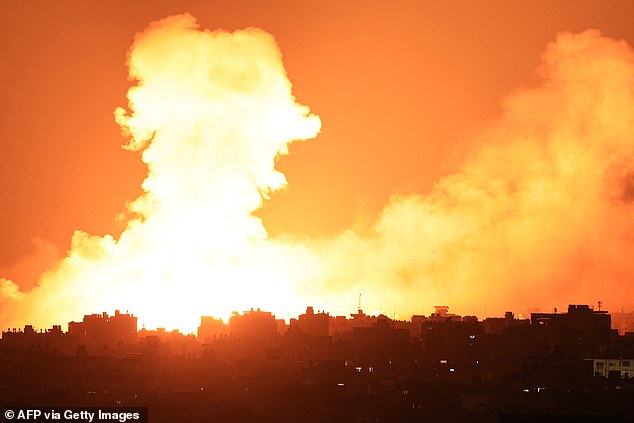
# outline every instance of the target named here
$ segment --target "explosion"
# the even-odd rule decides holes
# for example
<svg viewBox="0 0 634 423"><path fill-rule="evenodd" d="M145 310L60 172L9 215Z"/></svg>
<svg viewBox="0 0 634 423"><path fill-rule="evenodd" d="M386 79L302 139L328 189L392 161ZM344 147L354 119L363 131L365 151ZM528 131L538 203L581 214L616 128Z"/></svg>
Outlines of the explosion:
<svg viewBox="0 0 634 423"><path fill-rule="evenodd" d="M278 47L271 36L261 30L249 29L232 33L201 31L191 15L178 15L154 23L137 36L129 54L129 76L136 84L128 91L129 111L118 107L114 116L129 140L125 148L141 152L149 173L143 184L144 194L128 204L128 224L120 238L92 236L83 232L75 232L67 257L41 278L40 285L28 294L21 293L13 282L5 280L1 287L4 300L1 319L4 324L25 321L43 325L52 317L56 320L78 318L84 313L116 307L136 312L146 325L195 329L201 315L211 313L226 317L234 310L256 305L286 312L293 311L293 285L299 276L293 276L295 265L307 270L313 267L302 248L270 242L260 219L252 215L271 191L282 188L286 183L285 176L274 169L276 156L288 153L287 145L292 141L314 137L320 129L320 119L295 102Z"/></svg>
<svg viewBox="0 0 634 423"><path fill-rule="evenodd" d="M148 168L143 195L127 204L127 227L118 239L75 232L68 255L40 277L37 286L28 292L9 279L0 279L0 322L3 326L30 323L40 326L81 318L82 314L117 308L135 312L147 327L166 326L193 331L201 314L227 317L232 311L261 306L280 316L292 316L308 304L320 304L334 313L348 313L360 289L372 303L407 316L443 303L464 314L499 314L505 310L602 301L609 307L631 306L634 261L631 257L634 233L634 52L626 43L607 39L593 29L579 34L562 33L546 48L539 71L539 84L514 91L505 101L503 114L476 138L477 151L461 170L438 181L430 194L396 194L366 232L349 230L332 239L309 239L296 234L270 239L262 221L253 215L270 193L285 186L286 177L274 168L277 156L288 153L288 143L317 136L320 119L295 101L277 45L271 36L255 28L230 33L201 31L191 15L178 15L153 23L137 36L129 54L129 75L134 84L128 92L128 109L118 108L114 115L128 141L125 148L140 152Z"/></svg>
<svg viewBox="0 0 634 423"><path fill-rule="evenodd" d="M589 30L579 34L563 33L545 50L539 70L539 85L518 90L505 100L503 114L476 139L479 149L461 171L438 181L429 195L395 195L367 233L346 232L333 241L320 242L319 250L330 271L326 280L326 291L352 296L359 287L377 297L390 312L395 308L403 313L431 311L434 304L448 304L463 314L501 314L510 308L522 312L530 306L550 310L554 305L564 309L570 303L595 304L599 299L614 311L632 306L634 271L634 205L632 200L634 167L634 53L627 44L602 37L597 30Z"/></svg>

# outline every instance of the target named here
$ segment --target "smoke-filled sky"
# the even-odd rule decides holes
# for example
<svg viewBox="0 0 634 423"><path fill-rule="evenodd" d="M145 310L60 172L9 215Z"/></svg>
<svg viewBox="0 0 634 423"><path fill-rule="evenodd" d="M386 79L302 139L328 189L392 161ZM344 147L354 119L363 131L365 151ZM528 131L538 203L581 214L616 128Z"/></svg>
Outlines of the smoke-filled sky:
<svg viewBox="0 0 634 423"><path fill-rule="evenodd" d="M634 184L634 5L630 2L485 2L402 3L246 2L7 2L3 3L0 26L3 57L0 138L0 325L47 325L114 308L134 310L147 325L193 329L200 314L228 315L231 310L262 306L283 317L295 314L310 303L341 314L353 310L360 290L367 309L406 316L430 312L434 304L449 304L455 312L480 315L602 301L609 310L633 307Z"/></svg>

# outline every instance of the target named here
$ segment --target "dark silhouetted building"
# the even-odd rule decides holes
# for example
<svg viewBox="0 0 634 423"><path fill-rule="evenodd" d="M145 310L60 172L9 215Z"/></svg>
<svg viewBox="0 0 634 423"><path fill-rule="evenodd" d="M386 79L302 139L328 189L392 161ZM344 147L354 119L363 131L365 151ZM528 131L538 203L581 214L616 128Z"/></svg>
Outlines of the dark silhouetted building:
<svg viewBox="0 0 634 423"><path fill-rule="evenodd" d="M78 339L69 333L63 333L60 325L53 325L51 329L36 331L32 325L26 325L23 331L14 329L11 331L2 332L2 343L12 349L23 351L32 351L55 352L65 354L74 354L77 347Z"/></svg>
<svg viewBox="0 0 634 423"><path fill-rule="evenodd" d="M608 353L611 333L611 318L607 311L595 311L587 305L569 305L567 313L531 313L531 327L541 339L539 340L546 342L548 347L570 357L581 358L599 357Z"/></svg>
<svg viewBox="0 0 634 423"><path fill-rule="evenodd" d="M201 323L199 327L198 326L197 336L199 343L208 343L215 339L223 337L228 336L229 332L229 329L222 319L217 319L213 317L209 316L201 316Z"/></svg>
<svg viewBox="0 0 634 423"><path fill-rule="evenodd" d="M111 355L123 353L127 346L133 345L137 343L137 318L131 314L123 314L116 310L114 316L110 316L105 312L99 314L85 315L82 322L68 322L69 334L76 336L79 340L80 345L85 345L88 353L99 355Z"/></svg>
<svg viewBox="0 0 634 423"><path fill-rule="evenodd" d="M236 312L231 316L228 323L230 336L245 340L258 341L265 341L275 338L277 334L277 323L274 315L270 312L261 311L259 308L256 310L252 309L243 313L242 315Z"/></svg>
<svg viewBox="0 0 634 423"><path fill-rule="evenodd" d="M331 318L329 314L323 312L315 313L313 307L307 307L305 314L299 315L297 322L297 327L303 334L315 336L328 336L330 333L330 322Z"/></svg>

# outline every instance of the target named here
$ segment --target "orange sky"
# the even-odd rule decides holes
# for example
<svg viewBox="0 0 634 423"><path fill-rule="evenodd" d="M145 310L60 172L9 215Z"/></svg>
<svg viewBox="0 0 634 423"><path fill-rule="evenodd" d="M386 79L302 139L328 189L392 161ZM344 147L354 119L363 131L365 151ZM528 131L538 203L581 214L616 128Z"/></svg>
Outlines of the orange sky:
<svg viewBox="0 0 634 423"><path fill-rule="evenodd" d="M125 57L134 36L151 21L179 12L191 12L203 28L237 29L254 25L276 36L296 98L321 117L323 130L315 141L291 145L291 155L281 158L279 166L289 181L288 190L276 194L259 213L271 235L288 232L328 237L367 219L373 220L393 193L427 193L439 177L453 173L475 148L469 136L501 112L499 100L518 86L532 85L543 48L561 31L597 28L606 36L634 44L633 1L420 2L280 2L178 1L93 2L73 1L39 2L3 1L0 13L1 88L0 145L0 273L27 285L31 270L14 266L23 256L42 250L31 262L43 268L50 264L51 248L46 239L63 251L67 249L75 228L94 234L117 233L123 228L113 219L124 210L125 202L139 196L146 169L137 156L121 149L123 139L111 113L124 103L128 85Z"/></svg>

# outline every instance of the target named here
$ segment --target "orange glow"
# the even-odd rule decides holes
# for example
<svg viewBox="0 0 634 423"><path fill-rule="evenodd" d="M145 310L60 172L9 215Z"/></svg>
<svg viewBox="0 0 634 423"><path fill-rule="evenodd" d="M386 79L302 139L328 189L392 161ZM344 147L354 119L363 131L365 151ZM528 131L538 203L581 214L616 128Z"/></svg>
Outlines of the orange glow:
<svg viewBox="0 0 634 423"><path fill-rule="evenodd" d="M148 166L148 176L143 183L144 194L129 204L130 220L119 238L94 236L77 230L68 255L28 296L17 292L13 283L5 281L2 291L23 318L39 322L51 315L69 319L88 309L111 308L113 304L135 311L149 327L164 326L193 330L202 314L228 317L233 310L256 305L289 313L301 309L301 302L294 300L293 287L298 277L294 263L305 271L310 268L310 260L304 258L301 249L269 242L262 221L250 213L262 205L262 198L286 185L285 176L274 169L275 157L286 153L289 141L314 137L320 129L319 118L310 114L308 108L295 104L277 46L272 37L260 30L249 29L232 33L199 31L197 23L190 15L179 15L151 24L146 31L137 36L129 57L130 77L137 82L128 92L130 112L118 107L114 116L130 141L125 148L141 151L143 160Z"/></svg>
<svg viewBox="0 0 634 423"><path fill-rule="evenodd" d="M351 298L359 288L381 298L384 305L402 310L429 310L440 300L468 313L503 313L506 307L536 305L548 310L554 301L564 304L577 302L593 304L598 296L613 305L631 301L634 266L630 258L634 229L634 200L632 185L634 166L634 52L627 44L602 37L598 31L589 30L579 34L562 33L546 49L539 71L542 79L537 87L517 90L504 101L504 114L477 138L482 149L469 160L461 172L440 179L429 195L395 195L366 233L346 232L335 239L321 243L318 248L330 272L324 292L335 297Z"/></svg>
<svg viewBox="0 0 634 423"><path fill-rule="evenodd" d="M4 221L0 222L0 326L31 324L41 327L80 318L84 313L129 309L148 327L194 329L201 314L226 317L234 310L262 307L281 317L295 315L310 304L342 315L353 310L360 290L366 309L398 314L429 313L435 303L448 304L457 314L500 315L507 309L566 307L567 303L602 303L610 310L633 307L631 250L634 242L634 92L634 33L629 21L634 3L597 9L591 2L470 5L399 4L389 8L371 1L364 7L303 2L284 3L284 14L268 6L246 13L239 1L216 10L205 2L188 3L203 28L247 28L231 32L200 30L194 18L166 2L120 16L103 5L49 7L56 36L46 37L32 6L12 6L1 18L3 50L19 64L1 69L5 90L0 177ZM137 35L128 56L128 79L122 62L133 33L152 20L168 15ZM122 131L127 152L118 151Z"/></svg>

